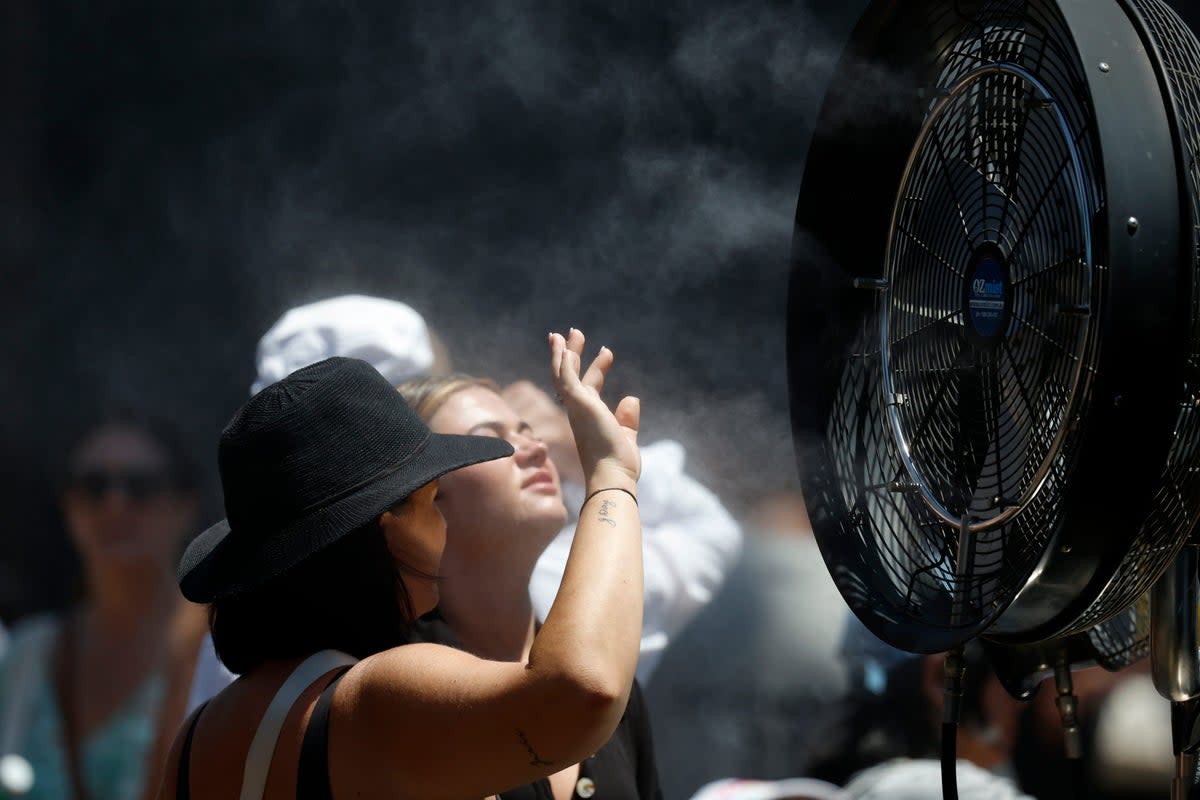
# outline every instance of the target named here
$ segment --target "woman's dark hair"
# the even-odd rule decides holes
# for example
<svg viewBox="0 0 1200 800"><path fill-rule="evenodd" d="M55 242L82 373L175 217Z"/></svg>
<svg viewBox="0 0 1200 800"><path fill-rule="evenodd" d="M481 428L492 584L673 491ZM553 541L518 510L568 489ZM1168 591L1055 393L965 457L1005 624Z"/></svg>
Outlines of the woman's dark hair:
<svg viewBox="0 0 1200 800"><path fill-rule="evenodd" d="M244 673L267 661L302 657L326 649L338 649L360 659L404 643L414 617L411 600L377 520L372 520L289 570L252 591L216 600L210 607L210 623L214 648L221 661L234 673Z"/></svg>

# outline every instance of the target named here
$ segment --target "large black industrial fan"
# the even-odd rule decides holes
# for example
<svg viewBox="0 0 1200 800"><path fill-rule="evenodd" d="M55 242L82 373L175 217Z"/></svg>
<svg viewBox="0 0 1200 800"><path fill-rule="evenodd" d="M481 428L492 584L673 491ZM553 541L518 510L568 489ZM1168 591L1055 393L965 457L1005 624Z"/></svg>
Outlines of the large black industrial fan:
<svg viewBox="0 0 1200 800"><path fill-rule="evenodd" d="M951 651L979 635L1014 669L1009 687L1023 695L1037 672L1085 662L1118 668L1145 654L1148 640L1179 639L1173 632L1150 637L1148 592L1184 547L1200 513L1200 304L1197 299L1200 168L1200 46L1172 11L1157 0L877 0L862 19L831 83L809 155L798 205L789 306L789 378L797 455L815 533L835 581L857 616L884 641L914 652ZM1197 655L1174 646L1171 671ZM1194 586L1194 575L1180 575L1172 586Z"/></svg>

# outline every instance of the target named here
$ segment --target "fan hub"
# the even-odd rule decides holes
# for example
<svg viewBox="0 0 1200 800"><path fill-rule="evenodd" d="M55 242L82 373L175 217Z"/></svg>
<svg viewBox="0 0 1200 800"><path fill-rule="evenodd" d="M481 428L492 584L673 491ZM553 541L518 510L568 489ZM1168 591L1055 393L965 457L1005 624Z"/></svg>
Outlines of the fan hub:
<svg viewBox="0 0 1200 800"><path fill-rule="evenodd" d="M1008 262L1000 248L993 243L987 243L976 249L965 272L963 298L963 317L968 323L967 330L968 338L977 350L990 350L997 347L1007 330L1011 308L1011 284Z"/></svg>

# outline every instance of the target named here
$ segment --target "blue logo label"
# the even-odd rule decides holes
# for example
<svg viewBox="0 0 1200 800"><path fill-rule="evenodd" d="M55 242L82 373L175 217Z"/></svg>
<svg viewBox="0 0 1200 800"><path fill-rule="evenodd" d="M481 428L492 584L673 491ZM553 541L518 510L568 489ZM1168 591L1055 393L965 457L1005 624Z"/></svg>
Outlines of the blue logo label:
<svg viewBox="0 0 1200 800"><path fill-rule="evenodd" d="M1005 284L1001 264L990 256L982 259L977 266L971 281L968 303L971 321L979 336L990 337L997 333L1002 321L1005 302Z"/></svg>

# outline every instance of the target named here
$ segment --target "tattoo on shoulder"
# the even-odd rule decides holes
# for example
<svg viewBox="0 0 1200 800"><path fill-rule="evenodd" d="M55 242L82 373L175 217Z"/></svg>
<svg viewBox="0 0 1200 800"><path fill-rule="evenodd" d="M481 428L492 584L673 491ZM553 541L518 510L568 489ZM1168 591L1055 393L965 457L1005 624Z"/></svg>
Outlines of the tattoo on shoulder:
<svg viewBox="0 0 1200 800"><path fill-rule="evenodd" d="M523 731L516 729L516 732L531 758L530 764L534 766L552 766L553 762L542 759L536 752Z"/></svg>
<svg viewBox="0 0 1200 800"><path fill-rule="evenodd" d="M616 505L611 500L602 500L599 509L599 515L600 521L604 522L611 527L615 527L617 523L615 519L613 519L608 511Z"/></svg>

